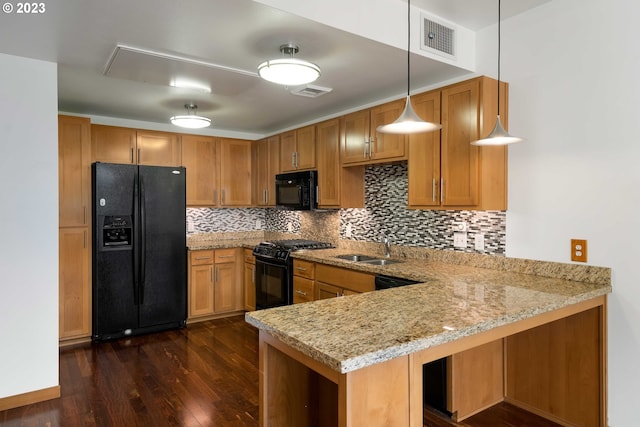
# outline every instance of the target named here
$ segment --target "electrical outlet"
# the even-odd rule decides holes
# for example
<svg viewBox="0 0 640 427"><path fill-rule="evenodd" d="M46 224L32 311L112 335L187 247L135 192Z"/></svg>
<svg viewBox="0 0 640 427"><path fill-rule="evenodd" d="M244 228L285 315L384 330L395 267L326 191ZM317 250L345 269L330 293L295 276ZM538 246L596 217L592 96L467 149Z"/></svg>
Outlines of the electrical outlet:
<svg viewBox="0 0 640 427"><path fill-rule="evenodd" d="M457 248L466 248L467 246L467 233L465 232L454 232L453 237L453 246Z"/></svg>
<svg viewBox="0 0 640 427"><path fill-rule="evenodd" d="M352 224L350 223L348 223L346 227L345 234L347 238L351 238L352 236Z"/></svg>
<svg viewBox="0 0 640 427"><path fill-rule="evenodd" d="M587 262L587 240L583 239L571 239L571 260L579 262Z"/></svg>
<svg viewBox="0 0 640 427"><path fill-rule="evenodd" d="M485 235L482 233L476 233L474 237L474 243L476 252L477 251L484 251L485 249Z"/></svg>
<svg viewBox="0 0 640 427"><path fill-rule="evenodd" d="M454 222L452 225L453 231L456 232L467 232L468 230L468 226L466 222Z"/></svg>
<svg viewBox="0 0 640 427"><path fill-rule="evenodd" d="M256 229L259 230L262 228L262 223L261 219L256 219L255 226Z"/></svg>
<svg viewBox="0 0 640 427"><path fill-rule="evenodd" d="M287 225L287 229L289 233L293 232L293 224L290 222L288 222Z"/></svg>

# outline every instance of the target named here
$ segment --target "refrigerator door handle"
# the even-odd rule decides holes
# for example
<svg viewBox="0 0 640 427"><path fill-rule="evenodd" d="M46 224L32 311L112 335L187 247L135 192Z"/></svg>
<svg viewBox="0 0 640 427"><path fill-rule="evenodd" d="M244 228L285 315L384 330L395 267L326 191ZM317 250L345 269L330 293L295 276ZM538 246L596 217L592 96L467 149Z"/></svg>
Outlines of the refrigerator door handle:
<svg viewBox="0 0 640 427"><path fill-rule="evenodd" d="M139 296L140 304L144 304L145 279L146 271L146 232L146 209L145 190L143 177L140 176L140 226L141 230L140 243L140 263L139 286Z"/></svg>
<svg viewBox="0 0 640 427"><path fill-rule="evenodd" d="M133 228L133 282L134 302L135 306L139 304L139 280L140 258L140 233L138 220L139 216L139 191L138 176L136 175L134 179L133 198L133 215L134 221Z"/></svg>

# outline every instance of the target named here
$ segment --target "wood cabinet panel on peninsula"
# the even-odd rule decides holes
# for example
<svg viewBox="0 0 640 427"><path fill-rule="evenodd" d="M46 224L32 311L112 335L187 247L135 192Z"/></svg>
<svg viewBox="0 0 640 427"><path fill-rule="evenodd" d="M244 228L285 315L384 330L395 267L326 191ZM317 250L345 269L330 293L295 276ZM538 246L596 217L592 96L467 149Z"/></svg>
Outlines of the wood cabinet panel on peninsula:
<svg viewBox="0 0 640 427"><path fill-rule="evenodd" d="M116 163L163 166L181 166L180 135L168 132L161 132L100 125L92 125L91 130L93 161Z"/></svg>
<svg viewBox="0 0 640 427"><path fill-rule="evenodd" d="M324 264L316 264L315 271L315 299L322 299L343 296L372 291L375 289L375 276L371 274L343 268L331 266Z"/></svg>
<svg viewBox="0 0 640 427"><path fill-rule="evenodd" d="M505 210L507 206L507 147L475 147L469 143L489 132L494 124L497 113L497 81L486 77L480 77L445 87L441 90L412 96L415 111L426 120L437 121L440 112L442 127L441 133L435 132L411 135L409 139L410 152L408 161L409 177L409 207L416 208ZM507 110L507 83L501 82L502 123L508 124Z"/></svg>
<svg viewBox="0 0 640 427"><path fill-rule="evenodd" d="M231 249L201 250L189 251L188 304L188 314L189 320L202 320L243 310L244 305L242 283L242 274L241 249L236 247Z"/></svg>

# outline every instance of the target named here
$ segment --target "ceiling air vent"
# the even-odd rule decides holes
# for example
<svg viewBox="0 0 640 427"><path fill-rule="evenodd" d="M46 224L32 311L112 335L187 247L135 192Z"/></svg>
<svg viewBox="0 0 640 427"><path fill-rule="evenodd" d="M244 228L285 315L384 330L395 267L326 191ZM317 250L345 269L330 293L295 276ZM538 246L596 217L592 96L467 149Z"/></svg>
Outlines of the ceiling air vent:
<svg viewBox="0 0 640 427"><path fill-rule="evenodd" d="M421 30L421 49L452 58L455 58L455 29L451 27L435 21L424 14L421 14L422 21Z"/></svg>
<svg viewBox="0 0 640 427"><path fill-rule="evenodd" d="M314 98L323 95L332 91L331 88L322 87L313 85L307 85L302 87L294 89L290 91L292 94L301 96Z"/></svg>

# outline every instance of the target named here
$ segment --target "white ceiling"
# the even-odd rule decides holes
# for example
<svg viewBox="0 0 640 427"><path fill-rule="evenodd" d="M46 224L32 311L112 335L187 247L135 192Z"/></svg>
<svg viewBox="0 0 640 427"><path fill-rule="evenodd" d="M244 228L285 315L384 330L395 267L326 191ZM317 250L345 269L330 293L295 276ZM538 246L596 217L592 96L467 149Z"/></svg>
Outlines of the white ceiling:
<svg viewBox="0 0 640 427"><path fill-rule="evenodd" d="M281 11L250 0L48 0L45 13L37 15L0 14L0 52L58 63L59 111L160 123L167 123L169 116L184 113L183 105L191 101L198 105L198 113L213 118L213 130L265 135L293 126L401 94L406 91L406 51ZM212 93L161 85L148 75L162 67L153 65L144 72L126 67L110 77L104 75L105 67L118 44L154 51L244 71L240 73L228 71L211 76ZM312 61L322 67L322 75L313 85L333 88L332 92L317 98L294 96L282 87L260 80L255 74L256 66L264 60L280 56L278 46L292 41L300 46L299 57ZM496 0L413 0L412 5L474 31L496 23ZM412 87L425 87L466 75L469 71L412 53L411 62ZM551 0L504 0L502 7L503 19ZM202 71L186 66L181 72L185 78ZM401 0L382 0L404 5ZM348 7L349 0L343 0L343 7ZM398 23L399 30L404 31L403 23Z"/></svg>

